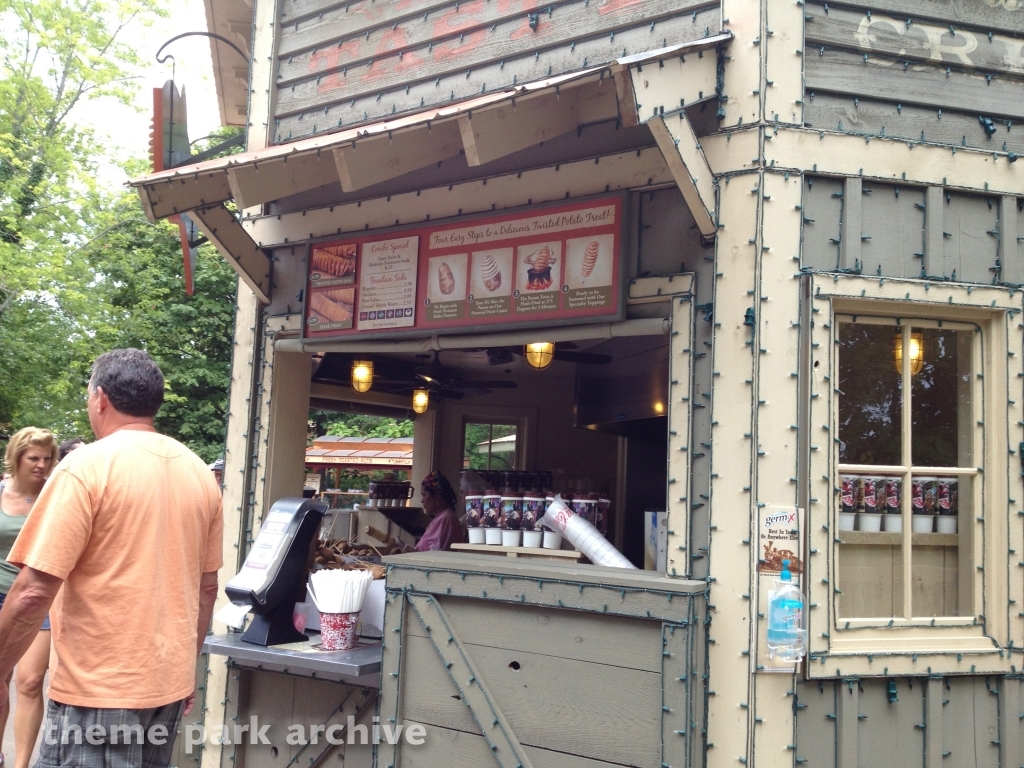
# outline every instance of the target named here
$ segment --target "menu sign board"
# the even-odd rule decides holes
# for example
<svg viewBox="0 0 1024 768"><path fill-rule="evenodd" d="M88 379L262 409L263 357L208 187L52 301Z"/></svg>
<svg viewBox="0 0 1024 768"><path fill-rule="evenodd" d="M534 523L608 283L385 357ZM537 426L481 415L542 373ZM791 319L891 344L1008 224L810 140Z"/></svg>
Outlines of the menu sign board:
<svg viewBox="0 0 1024 768"><path fill-rule="evenodd" d="M418 256L418 236L413 236L367 243L363 245L362 262L359 272L358 329L363 330L413 327L414 318Z"/></svg>
<svg viewBox="0 0 1024 768"><path fill-rule="evenodd" d="M457 330L496 326L516 327L622 316L622 267L623 197L617 196L505 215L485 217L312 245L304 328L304 338L326 338L373 333Z"/></svg>

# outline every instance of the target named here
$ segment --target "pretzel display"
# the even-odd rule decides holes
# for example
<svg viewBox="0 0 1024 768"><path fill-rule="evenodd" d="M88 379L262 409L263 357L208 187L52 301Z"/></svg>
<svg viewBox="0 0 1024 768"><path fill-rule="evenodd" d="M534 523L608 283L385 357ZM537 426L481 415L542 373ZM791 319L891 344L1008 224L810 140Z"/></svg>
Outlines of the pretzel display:
<svg viewBox="0 0 1024 768"><path fill-rule="evenodd" d="M313 251L312 258L312 270L340 277L355 272L354 248L350 246L344 246L336 250L352 251L351 253L335 254L326 249L318 249Z"/></svg>
<svg viewBox="0 0 1024 768"><path fill-rule="evenodd" d="M350 306L354 303L354 288L349 287L347 288L337 288L329 290L320 291L319 294L328 298L335 302Z"/></svg>
<svg viewBox="0 0 1024 768"><path fill-rule="evenodd" d="M375 580L384 578L386 571L385 566L375 563L357 561L353 562L346 562L345 557L353 558L366 557L375 555L379 556L399 553L404 550L399 546L387 547L382 550L368 544L351 544L345 540L336 540L332 541L318 541L316 547L312 553L313 559L308 565L316 564L326 569L355 570L370 570Z"/></svg>
<svg viewBox="0 0 1024 768"><path fill-rule="evenodd" d="M351 320L353 315L351 305L347 306L333 301L322 293L312 293L310 297L310 307L315 313L328 320L334 322L345 322Z"/></svg>

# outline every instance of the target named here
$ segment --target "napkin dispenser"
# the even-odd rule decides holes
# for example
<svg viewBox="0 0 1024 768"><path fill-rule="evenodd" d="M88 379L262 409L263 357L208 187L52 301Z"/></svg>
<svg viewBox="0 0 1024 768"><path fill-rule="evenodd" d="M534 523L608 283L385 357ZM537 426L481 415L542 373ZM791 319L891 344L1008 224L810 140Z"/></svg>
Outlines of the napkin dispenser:
<svg viewBox="0 0 1024 768"><path fill-rule="evenodd" d="M238 574L227 583L225 591L232 603L241 606L251 606L254 619L240 640L262 646L276 645L307 640L306 636L295 629L293 622L294 606L304 587L311 544L319 530L322 519L328 507L323 501L300 498L284 498L274 503Z"/></svg>

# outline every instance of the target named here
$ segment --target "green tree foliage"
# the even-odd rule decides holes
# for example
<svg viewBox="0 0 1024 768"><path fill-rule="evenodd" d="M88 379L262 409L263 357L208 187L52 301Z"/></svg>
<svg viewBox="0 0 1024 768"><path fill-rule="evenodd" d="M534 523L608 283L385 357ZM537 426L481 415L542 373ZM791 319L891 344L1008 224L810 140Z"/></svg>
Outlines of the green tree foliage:
<svg viewBox="0 0 1024 768"><path fill-rule="evenodd" d="M0 261L3 265L3 302L29 291L53 292L67 283L53 281L53 271L72 267L67 258L68 246L79 240L95 208L94 158L103 152L91 131L68 120L72 110L85 99L110 96L128 104L136 91L131 76L142 61L128 42L129 25L150 22L159 12L150 0L0 0L0 15L6 32L0 39Z"/></svg>
<svg viewBox="0 0 1024 768"><path fill-rule="evenodd" d="M135 193L126 193L108 215L116 221L101 242L90 248L88 258L107 306L108 317L101 332L106 348L132 346L146 349L160 365L166 380L165 402L157 417L157 427L185 443L209 462L223 452L226 397L229 384L237 277L233 271L211 245L199 247L194 280L194 296L187 296L184 291L183 258L177 227L165 221L154 225L145 220Z"/></svg>
<svg viewBox="0 0 1024 768"><path fill-rule="evenodd" d="M516 429L514 425L470 422L465 425L464 440L464 467L476 470L486 470L503 471L515 469L514 464L515 455L514 444L509 451L507 444L492 445L491 441L515 435Z"/></svg>
<svg viewBox="0 0 1024 768"><path fill-rule="evenodd" d="M408 419L353 413L339 413L315 410L310 413L315 435L326 435L342 437L364 437L387 438L413 437L413 422Z"/></svg>
<svg viewBox="0 0 1024 768"><path fill-rule="evenodd" d="M85 409L88 368L97 354L120 345L146 348L162 366L167 382L166 401L157 418L158 428L183 441L209 461L222 452L237 279L211 245L199 249L193 297L184 293L182 255L176 225L146 222L135 193L110 193L95 182L96 160L106 152L90 131L69 119L76 105L99 95L131 104L139 89L134 78L142 59L132 47L131 29L160 17L159 0L0 0L0 18L6 32L0 42L0 434L31 424L52 429L60 435L90 435ZM131 170L139 174L148 168L138 159ZM217 135L206 146L228 137Z"/></svg>
<svg viewBox="0 0 1024 768"><path fill-rule="evenodd" d="M93 279L81 247L98 229L97 214L102 208L102 193L95 184L95 159L104 153L91 132L68 119L73 109L85 99L108 96L127 103L134 91L131 78L140 60L126 36L129 25L147 23L160 14L150 0L0 0L0 17L5 33L0 39L0 393L0 432L31 423L49 427L63 434L85 432L82 380L84 368L101 339L94 328L103 312L95 300Z"/></svg>

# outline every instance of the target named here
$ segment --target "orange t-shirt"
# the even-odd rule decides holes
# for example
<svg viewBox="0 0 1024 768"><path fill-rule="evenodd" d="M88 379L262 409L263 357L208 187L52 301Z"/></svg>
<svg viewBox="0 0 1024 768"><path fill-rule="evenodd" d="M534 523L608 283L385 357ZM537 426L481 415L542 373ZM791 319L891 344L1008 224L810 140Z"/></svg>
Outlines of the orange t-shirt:
<svg viewBox="0 0 1024 768"><path fill-rule="evenodd" d="M204 461L176 440L154 432L123 429L69 454L50 476L7 559L65 580L50 612L58 667L51 671L50 698L64 704L86 707L140 709L160 706L185 698L194 689L200 574L217 571L222 564L223 523L220 493Z"/></svg>

